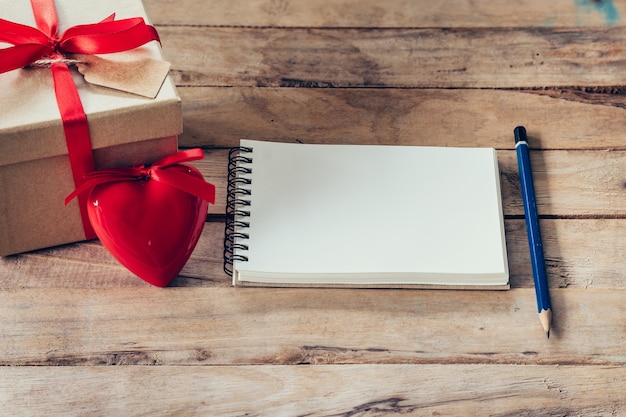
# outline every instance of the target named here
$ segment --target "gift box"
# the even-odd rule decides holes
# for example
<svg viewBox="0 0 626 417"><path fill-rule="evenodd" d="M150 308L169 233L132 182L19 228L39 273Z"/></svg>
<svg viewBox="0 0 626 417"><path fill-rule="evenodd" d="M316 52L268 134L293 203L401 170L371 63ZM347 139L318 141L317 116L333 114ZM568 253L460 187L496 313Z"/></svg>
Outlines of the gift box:
<svg viewBox="0 0 626 417"><path fill-rule="evenodd" d="M67 130L72 128L71 124L63 120L55 91L56 81L50 66L34 67L30 66L0 73L0 252L2 256L93 238L87 231L79 200L75 198L66 205L64 200L78 186L68 147ZM70 72L87 119L94 169L100 169L148 164L177 151L177 137L182 130L181 104L172 81L165 74L158 83L156 97L147 97L87 82L76 67L70 66ZM140 17L148 22L141 0L122 0L102 2L88 2L76 0L55 0L59 35L70 27L107 21ZM102 58L108 63L104 73L124 78L126 84L149 82L122 75L116 74L117 68L135 68L129 73L143 74L147 71L142 63L156 63L162 61L159 41L152 40L138 47L112 53L88 55L86 62ZM0 0L0 18L34 28L39 24L29 1ZM0 49L11 48L15 43L3 43L0 32ZM76 61L83 62L81 57L68 56Z"/></svg>

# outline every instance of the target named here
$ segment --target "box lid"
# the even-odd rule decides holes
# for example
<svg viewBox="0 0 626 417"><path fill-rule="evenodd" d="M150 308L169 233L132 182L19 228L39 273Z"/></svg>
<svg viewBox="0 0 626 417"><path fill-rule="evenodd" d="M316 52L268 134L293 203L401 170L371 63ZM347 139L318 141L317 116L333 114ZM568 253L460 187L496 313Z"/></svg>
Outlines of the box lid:
<svg viewBox="0 0 626 417"><path fill-rule="evenodd" d="M67 154L64 133L56 101L51 70L47 68L21 69L0 75L0 166L53 156ZM179 135L182 130L181 103L169 75L156 98L152 99L86 83L74 67L72 72L90 127L92 148L96 149L160 137ZM61 32L73 25L99 22L115 12L116 19L142 17L149 23L142 4L140 0L122 0L86 3L79 0L55 0ZM29 1L0 0L0 8L6 20L33 26L35 22ZM105 55L109 57L142 58L147 57L161 59L160 45L154 41L128 52ZM0 43L2 48L10 45Z"/></svg>

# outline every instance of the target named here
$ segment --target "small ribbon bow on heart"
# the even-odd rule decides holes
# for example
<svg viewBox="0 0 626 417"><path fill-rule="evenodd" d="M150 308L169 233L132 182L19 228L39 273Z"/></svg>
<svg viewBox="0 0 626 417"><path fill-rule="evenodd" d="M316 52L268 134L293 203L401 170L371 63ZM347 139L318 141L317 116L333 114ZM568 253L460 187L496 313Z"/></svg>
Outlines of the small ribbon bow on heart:
<svg viewBox="0 0 626 417"><path fill-rule="evenodd" d="M86 175L84 183L70 194L65 200L66 205L75 197L102 184L121 181L136 181L149 179L163 183L197 197L212 204L215 204L215 186L201 179L193 177L176 170L168 170L167 168L189 161L203 159L204 153L202 149L198 148L179 152L165 157L151 164L132 167L125 167L94 171Z"/></svg>

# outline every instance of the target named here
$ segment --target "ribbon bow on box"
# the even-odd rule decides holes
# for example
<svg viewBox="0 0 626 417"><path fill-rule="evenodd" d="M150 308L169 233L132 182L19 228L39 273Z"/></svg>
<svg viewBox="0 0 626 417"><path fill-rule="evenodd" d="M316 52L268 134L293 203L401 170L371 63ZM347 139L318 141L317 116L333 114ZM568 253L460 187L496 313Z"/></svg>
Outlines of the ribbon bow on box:
<svg viewBox="0 0 626 417"><path fill-rule="evenodd" d="M53 75L55 94L63 125L76 190L71 197L78 197L85 239L100 238L109 251L124 265L143 279L155 285L165 286L172 280L186 262L197 242L204 223L208 202L214 203L216 187L204 181L202 176L195 168L177 163L204 157L201 149L173 155L156 163L152 169L144 167L107 170L103 173L94 172L95 168L87 118L68 66L68 54L94 55L128 51L152 41L160 41L157 31L140 17L116 20L114 14L98 23L73 26L58 35L58 21L54 0L30 0L37 28L0 19L0 41L14 46L0 49L0 74L32 65L43 59L50 67ZM108 202L133 200L133 211ZM185 220L171 223L172 216L179 216ZM130 170L139 171L141 175L128 175ZM93 178L108 178L103 184ZM151 233L150 229L161 230L161 233ZM154 175L162 169L164 175ZM162 208L168 206L169 214ZM137 213L143 213L140 219Z"/></svg>

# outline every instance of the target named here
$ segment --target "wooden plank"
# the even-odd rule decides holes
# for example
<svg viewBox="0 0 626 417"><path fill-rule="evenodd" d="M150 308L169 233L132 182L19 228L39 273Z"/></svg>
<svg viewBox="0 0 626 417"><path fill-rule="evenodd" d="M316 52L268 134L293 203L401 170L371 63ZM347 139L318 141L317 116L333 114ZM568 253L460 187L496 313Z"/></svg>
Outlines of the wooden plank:
<svg viewBox="0 0 626 417"><path fill-rule="evenodd" d="M544 216L611 217L620 218L626 216L626 203L624 199L626 192L625 176L626 162L626 151L549 151L537 152L531 151L534 181L539 214ZM499 156L504 212L509 215L523 215L523 210L519 188L519 174L515 152L500 151Z"/></svg>
<svg viewBox="0 0 626 417"><path fill-rule="evenodd" d="M626 234L626 219L559 219L541 221L550 287L595 288L625 288L626 270L615 259L626 259L626 246L623 241ZM148 287L148 285L120 266L100 244L92 242L64 246L21 255L0 258L0 288L6 289L27 288L89 288ZM174 287L229 287L232 280L222 271L223 223L209 222L192 256L178 278L170 284ZM533 284L525 225L523 219L509 219L505 221L511 287L516 288L531 288Z"/></svg>
<svg viewBox="0 0 626 417"><path fill-rule="evenodd" d="M340 2L329 0L301 1L253 0L240 3L227 0L215 0L208 2L201 0L144 0L150 19L158 25L264 26L297 27L504 27L550 26L554 27L623 25L626 6L623 1L554 0L547 2L540 0L527 0L515 2L504 0L481 1L457 0L442 0L435 2L424 0L411 1L403 0L388 0L383 3L375 0L353 0Z"/></svg>
<svg viewBox="0 0 626 417"><path fill-rule="evenodd" d="M587 415L608 416L626 414L626 408L622 396L625 389L626 370L622 367L594 367L592 373L587 366L443 365L371 365L351 366L330 365L326 366L248 366L226 367L177 366L159 367L0 367L0 404L7 415L18 416L36 415L59 416L209 415L232 416L255 415L288 416L296 415L317 416L408 415L513 415L576 416Z"/></svg>
<svg viewBox="0 0 626 417"><path fill-rule="evenodd" d="M241 138L281 141L300 141L308 143L335 143L456 146L489 146L501 149L513 149L513 128L518 125L525 125L535 148L554 149L601 149L624 148L623 133L626 129L626 95L608 92L595 93L572 89L519 91L448 89L388 89L366 88L335 89L313 88L250 88L178 87L183 101L184 131L180 139L181 146L236 146Z"/></svg>
<svg viewBox="0 0 626 417"><path fill-rule="evenodd" d="M562 86L607 86L622 85L624 81L622 68L626 55L623 40L626 36L626 28L550 29L545 28L519 29L292 29L188 27L166 26L160 28L165 56L173 63L172 74L177 84L188 86L340 87L453 88L502 88Z"/></svg>
<svg viewBox="0 0 626 417"><path fill-rule="evenodd" d="M550 287L603 288L625 288L626 270L614 259L622 259L626 254L625 236L626 230L626 219L615 220L589 219L587 220L563 220L557 221L541 220L544 249ZM523 220L505 221L507 241L507 248L512 287L533 287L532 272L525 224Z"/></svg>
<svg viewBox="0 0 626 417"><path fill-rule="evenodd" d="M539 322L533 289L516 289L508 291L416 291L328 289L150 288L90 289L42 288L38 289L0 290L0 366L29 365L187 365L414 363L450 364L548 364L605 365L626 363L626 357L620 344L626 312L623 301L625 289L552 289L554 317L550 340L546 338Z"/></svg>
<svg viewBox="0 0 626 417"><path fill-rule="evenodd" d="M50 248L19 255L0 257L0 288L7 289L12 288L87 288L150 287L147 283L137 277L118 263L108 251L97 240ZM198 286L208 287L217 285L225 287L230 285L230 280L222 270L222 259L224 226L223 222L207 222L197 246L179 276L170 285L191 287Z"/></svg>

